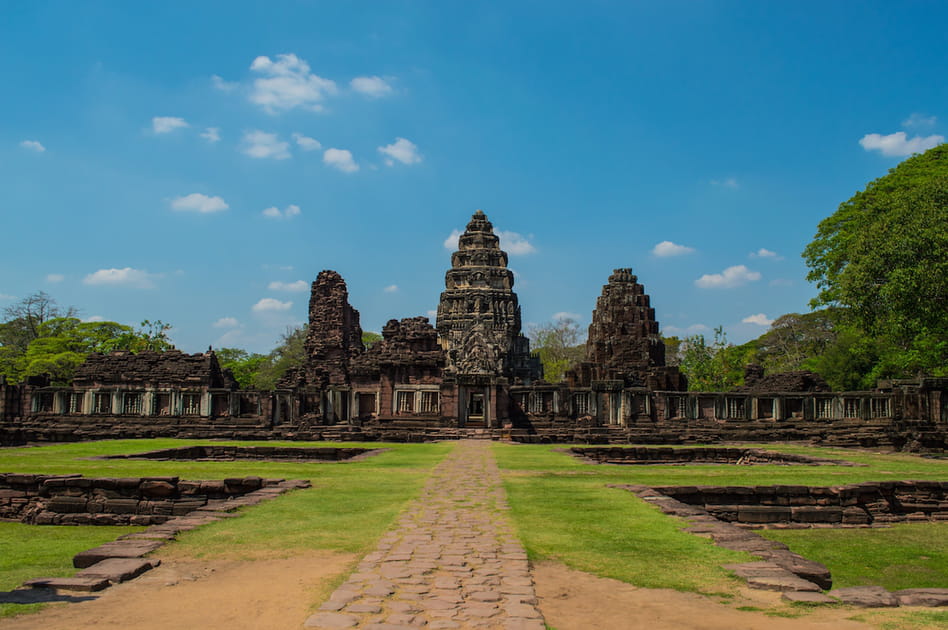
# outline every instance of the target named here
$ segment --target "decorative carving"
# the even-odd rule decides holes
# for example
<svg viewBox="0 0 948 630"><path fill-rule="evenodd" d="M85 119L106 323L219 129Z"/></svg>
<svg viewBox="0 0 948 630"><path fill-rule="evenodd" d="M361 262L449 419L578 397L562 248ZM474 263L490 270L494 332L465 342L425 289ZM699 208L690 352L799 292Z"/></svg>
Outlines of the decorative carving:
<svg viewBox="0 0 948 630"><path fill-rule="evenodd" d="M477 210L459 240L459 249L452 256L452 268L447 271L438 311L437 329L442 345L447 351L446 373L490 375L496 377L514 377L528 382L539 378L539 364L529 354L529 343L522 334L518 299L512 288L514 284L512 272L507 267L507 254L500 249L499 240L485 214Z"/></svg>

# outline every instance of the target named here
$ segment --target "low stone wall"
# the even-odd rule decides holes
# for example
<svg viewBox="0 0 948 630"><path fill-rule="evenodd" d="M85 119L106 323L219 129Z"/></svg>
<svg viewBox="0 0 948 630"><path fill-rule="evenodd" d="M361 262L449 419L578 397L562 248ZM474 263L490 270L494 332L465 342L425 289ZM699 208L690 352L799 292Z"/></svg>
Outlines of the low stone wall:
<svg viewBox="0 0 948 630"><path fill-rule="evenodd" d="M642 465L669 464L698 464L703 463L741 465L834 465L853 466L851 462L749 448L706 447L690 448L622 447L574 447L569 449L570 453L598 463Z"/></svg>
<svg viewBox="0 0 948 630"><path fill-rule="evenodd" d="M350 447L287 447L253 446L245 447L239 446L199 445L194 446L165 449L134 454L105 456L101 459L141 459L164 460L258 460L308 461L346 461L378 450Z"/></svg>
<svg viewBox="0 0 948 630"><path fill-rule="evenodd" d="M655 487L655 491L689 505L700 507L719 520L757 526L778 525L812 526L816 524L835 525L862 525L935 520L948 522L948 482L930 481L893 481L889 482L869 482L837 487L816 487L785 485L761 486L681 486Z"/></svg>
<svg viewBox="0 0 948 630"><path fill-rule="evenodd" d="M0 519L13 520L37 525L149 525L162 523L176 516L182 516L206 505L209 500L226 500L236 498L265 487L277 485L282 481L250 477L205 481L190 481L172 477L90 478L79 475L54 476L34 474L0 473Z"/></svg>

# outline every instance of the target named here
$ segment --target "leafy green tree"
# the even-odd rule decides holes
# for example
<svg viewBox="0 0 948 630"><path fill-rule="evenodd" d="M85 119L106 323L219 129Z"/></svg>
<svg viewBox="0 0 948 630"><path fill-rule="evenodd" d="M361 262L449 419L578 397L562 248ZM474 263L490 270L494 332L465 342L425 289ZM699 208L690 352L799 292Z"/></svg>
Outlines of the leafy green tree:
<svg viewBox="0 0 948 630"><path fill-rule="evenodd" d="M363 344L367 349L384 338L381 335L375 332L367 331L363 331L361 339Z"/></svg>
<svg viewBox="0 0 948 630"><path fill-rule="evenodd" d="M570 318L561 318L546 324L537 326L531 326L528 333L533 347L533 354L539 357L543 367L544 379L550 382L558 382L562 380L567 370L574 364L582 360L584 353L584 347L580 344L581 334L580 328L577 322Z"/></svg>
<svg viewBox="0 0 948 630"><path fill-rule="evenodd" d="M803 314L791 313L783 315L774 320L769 330L756 340L757 354L754 360L770 373L807 369L811 369L808 363L825 352L836 341L838 333L839 308L829 308Z"/></svg>
<svg viewBox="0 0 948 630"><path fill-rule="evenodd" d="M154 331L140 330L114 322L84 322L74 317L57 317L43 322L35 328L36 337L29 343L25 352L0 365L6 375L14 382L31 375L49 374L53 382L64 384L71 380L76 369L90 353L120 350L140 351L144 349L167 349L170 345L163 333L170 327L163 324L159 326L161 334L156 337Z"/></svg>
<svg viewBox="0 0 948 630"><path fill-rule="evenodd" d="M258 375L262 367L268 360L268 356L256 353L249 353L245 350L237 348L219 348L215 353L222 368L230 369L242 389L260 389L257 381Z"/></svg>
<svg viewBox="0 0 948 630"><path fill-rule="evenodd" d="M686 337L681 343L679 369L688 377L689 391L726 391L743 384L743 367L756 355L756 345L753 341L737 347L729 343L722 326L714 329L714 339L710 344L702 334Z"/></svg>
<svg viewBox="0 0 948 630"><path fill-rule="evenodd" d="M261 363L260 367L255 377L255 386L260 389L274 389L280 378L292 367L301 367L305 361L305 342L308 330L308 324L295 328L288 328L282 336L281 343L267 356L267 360Z"/></svg>
<svg viewBox="0 0 948 630"><path fill-rule="evenodd" d="M846 322L878 342L879 358L873 373L879 375L945 374L948 364L948 145L943 144L903 162L840 205L835 213L820 223L816 235L803 254L810 271L807 278L820 288L813 306L839 306Z"/></svg>
<svg viewBox="0 0 948 630"><path fill-rule="evenodd" d="M665 349L666 365L671 366L676 366L680 364L682 347L684 340L676 336L664 337L663 335L662 340L665 345Z"/></svg>

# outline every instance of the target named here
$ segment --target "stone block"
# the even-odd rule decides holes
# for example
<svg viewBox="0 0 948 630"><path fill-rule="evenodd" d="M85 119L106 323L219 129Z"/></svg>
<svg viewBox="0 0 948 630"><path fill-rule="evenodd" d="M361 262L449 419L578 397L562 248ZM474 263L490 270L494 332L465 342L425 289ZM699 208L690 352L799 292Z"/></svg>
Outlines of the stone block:
<svg viewBox="0 0 948 630"><path fill-rule="evenodd" d="M37 578L29 580L23 585L32 588L47 588L59 590L67 590L89 592L95 592L107 588L111 585L108 580L100 577L70 577L66 578Z"/></svg>
<svg viewBox="0 0 948 630"><path fill-rule="evenodd" d="M108 558L88 567L77 573L75 577L90 578L102 578L114 583L121 583L132 579L151 569L156 567L160 564L160 560L154 560L138 558Z"/></svg>
<svg viewBox="0 0 948 630"><path fill-rule="evenodd" d="M739 505L737 511L738 512L737 521L745 523L771 523L789 521L791 517L791 508L784 506L767 506Z"/></svg>
<svg viewBox="0 0 948 630"><path fill-rule="evenodd" d="M899 600L894 594L879 586L863 586L861 587L852 587L833 590L828 593L829 596L836 598L844 603L859 607L875 608L876 607L895 607L899 606Z"/></svg>
<svg viewBox="0 0 948 630"><path fill-rule="evenodd" d="M948 606L948 589L944 588L916 588L896 591L893 594L902 606L916 606L937 607Z"/></svg>
<svg viewBox="0 0 948 630"><path fill-rule="evenodd" d="M796 522L807 523L842 523L843 509L837 506L799 506L797 507L791 507L791 520Z"/></svg>
<svg viewBox="0 0 948 630"><path fill-rule="evenodd" d="M147 540L125 539L104 544L98 547L81 552L73 557L73 565L77 568L83 569L110 558L139 558L161 547L163 543L161 541Z"/></svg>

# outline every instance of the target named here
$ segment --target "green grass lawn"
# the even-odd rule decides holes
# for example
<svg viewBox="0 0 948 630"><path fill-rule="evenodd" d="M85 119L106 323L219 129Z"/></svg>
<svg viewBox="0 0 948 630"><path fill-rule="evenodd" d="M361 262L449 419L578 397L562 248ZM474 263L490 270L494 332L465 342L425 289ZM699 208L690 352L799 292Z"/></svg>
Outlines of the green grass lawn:
<svg viewBox="0 0 948 630"><path fill-rule="evenodd" d="M663 465L653 466L589 464L563 453L562 446L495 444L494 449L503 472L511 506L519 532L533 560L556 559L578 569L643 586L710 592L732 588L719 565L748 557L714 547L706 540L680 531L683 521L665 516L629 492L606 487L610 484L681 485L766 485L771 484L832 485L892 479L948 479L948 463L900 454L884 454L782 445L766 446L770 449L850 461L866 466L803 466ZM917 568L899 572L907 585L937 587L928 580L940 578L944 560L920 560L919 545L927 540L927 548L938 547L948 533L948 524L937 523L915 538L916 546L894 544L884 563ZM872 535L890 530L819 530L838 537L839 564L858 568L862 555L873 554ZM808 530L800 532L783 531L774 534L805 556L812 557L781 536L818 533ZM835 578L836 568L827 562ZM814 560L824 561L814 553Z"/></svg>
<svg viewBox="0 0 948 630"><path fill-rule="evenodd" d="M355 462L328 463L235 461L231 462L209 462L85 459L98 455L131 453L207 442L163 439L92 442L0 450L0 472L59 473L81 473L87 476L150 476L175 475L185 479L215 479L251 475L273 478L310 479L314 488L292 492L245 511L240 518L228 519L182 534L177 541L157 553L183 554L192 557L234 556L247 557L290 555L296 551L321 549L360 554L368 552L410 500L417 496L431 469L453 448L453 444L387 445L353 443L346 446L384 447L387 451ZM32 577L72 574L71 559L75 553L113 539L132 528L74 527L47 527L6 524L0 531L0 551L19 544L19 537L35 541L42 554L28 552L6 562L6 555L0 556L0 589L10 589ZM0 615L10 607L22 611L23 605L0 605ZM313 446L318 444L291 443L295 446ZM55 538L52 532L66 532Z"/></svg>
<svg viewBox="0 0 948 630"><path fill-rule="evenodd" d="M886 529L831 529L795 530L770 530L759 532L766 537L783 542L796 552L808 558L825 564L830 570L836 587L879 585L891 590L921 587L948 588L948 523L923 523L898 524Z"/></svg>
<svg viewBox="0 0 948 630"><path fill-rule="evenodd" d="M811 448L792 445L765 445L769 449L852 461L866 466L628 466L588 464L562 452L562 446L493 444L502 472L515 524L532 560L554 559L581 570L646 587L664 587L730 596L738 583L719 566L748 556L714 547L708 540L679 531L684 521L668 517L629 492L607 486L611 484L678 485L755 485L778 484L829 485L901 479L948 479L948 462L903 455ZM92 442L0 450L0 472L81 473L90 476L132 476L175 475L185 479L219 479L244 475L309 479L314 486L245 510L241 518L224 520L182 535L180 539L157 553L198 557L233 556L252 558L320 549L364 555L422 487L432 468L455 446L451 443L421 444L345 444L388 448L384 453L354 462L337 463L236 461L232 462L97 460L93 456L139 452L208 442L204 440L157 439ZM816 530L772 532L796 551L830 566L837 584L879 583L892 588L942 585L930 582L944 579L948 559L938 544L948 535L948 524L921 524L882 530ZM0 589L10 589L26 579L43 575L69 575L72 554L116 537L115 528L85 527L56 528L3 524L0 528ZM245 445L274 443L232 442ZM317 445L287 442L293 446Z"/></svg>

